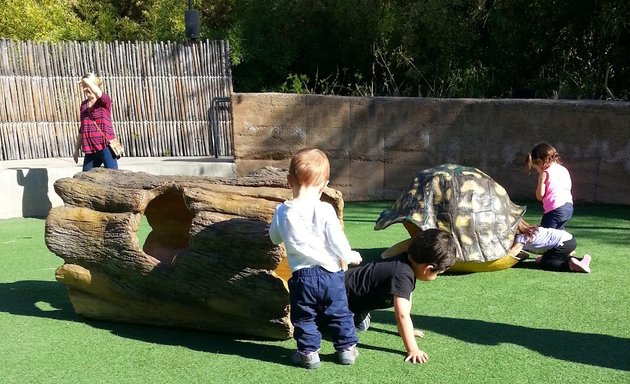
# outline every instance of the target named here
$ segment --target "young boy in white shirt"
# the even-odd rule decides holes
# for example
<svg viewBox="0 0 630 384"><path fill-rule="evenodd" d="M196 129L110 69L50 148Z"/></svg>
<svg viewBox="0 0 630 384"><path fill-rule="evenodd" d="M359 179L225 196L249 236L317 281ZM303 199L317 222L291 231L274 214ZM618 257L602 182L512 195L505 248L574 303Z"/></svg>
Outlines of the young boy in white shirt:
<svg viewBox="0 0 630 384"><path fill-rule="evenodd" d="M273 216L269 231L271 241L276 245L284 242L292 275L289 280L290 302L291 306L290 315L294 330L294 338L297 342L297 350L291 357L293 362L305 368L316 368L320 367L319 350L322 337L317 324L326 324L332 331L332 340L341 364L354 364L358 354L357 344L358 340L353 320L353 316L349 309L344 281L345 277L341 261L350 264L358 264L363 260L358 252L352 251L334 209L330 204L320 201L323 189L327 186L330 175L330 164L325 154L317 149L304 149L297 152L292 158L287 179L294 197L278 206Z"/></svg>

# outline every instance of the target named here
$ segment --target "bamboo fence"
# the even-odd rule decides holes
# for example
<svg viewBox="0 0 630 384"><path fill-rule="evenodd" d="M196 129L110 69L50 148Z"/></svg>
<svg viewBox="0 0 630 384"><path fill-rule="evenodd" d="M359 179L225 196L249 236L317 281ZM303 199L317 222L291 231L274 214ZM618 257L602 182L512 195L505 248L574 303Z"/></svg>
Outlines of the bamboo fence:
<svg viewBox="0 0 630 384"><path fill-rule="evenodd" d="M40 43L25 41L0 40L0 156L0 160L9 160L63 157L71 157L78 128L79 106L84 96L77 82L86 72L95 72L104 80L104 90L113 98L112 119L116 133L125 147L126 156L138 157L155 156L233 156L233 132L229 103L212 103L216 98L227 99L233 93L228 43L224 41L204 41L193 43L169 42L78 42Z"/></svg>

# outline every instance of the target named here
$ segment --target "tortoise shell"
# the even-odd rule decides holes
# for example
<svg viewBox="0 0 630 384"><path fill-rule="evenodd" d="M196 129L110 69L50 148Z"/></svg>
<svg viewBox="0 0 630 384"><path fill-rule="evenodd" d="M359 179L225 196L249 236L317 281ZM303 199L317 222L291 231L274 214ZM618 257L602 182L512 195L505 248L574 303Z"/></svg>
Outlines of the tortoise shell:
<svg viewBox="0 0 630 384"><path fill-rule="evenodd" d="M516 205L510 199L505 189L485 173L476 168L453 164L444 164L418 172L412 183L391 208L382 212L375 225L374 230L382 230L395 223L403 223L412 238L418 231L433 228L443 229L453 234L458 245L457 261L467 263L482 263L494 261L505 257L513 242L516 225L525 213L526 207Z"/></svg>

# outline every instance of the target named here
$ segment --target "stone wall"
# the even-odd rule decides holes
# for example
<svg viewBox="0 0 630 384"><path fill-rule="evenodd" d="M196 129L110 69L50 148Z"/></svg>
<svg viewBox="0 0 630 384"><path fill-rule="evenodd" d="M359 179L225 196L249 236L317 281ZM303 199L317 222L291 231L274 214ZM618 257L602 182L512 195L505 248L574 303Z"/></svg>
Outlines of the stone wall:
<svg viewBox="0 0 630 384"><path fill-rule="evenodd" d="M441 99L415 98L365 98L313 95L275 94L237 94L232 97L236 173L242 175L264 166L287 167L292 154L302 147L316 147L326 151L331 161L331 186L341 190L348 201L387 199L396 199L411 181L417 171L444 163L455 163L480 168L505 187L513 200L534 199L537 174L527 175L523 165L526 154L537 142L546 141L557 148L573 179L573 193L576 201L630 204L630 103L590 101Z"/></svg>

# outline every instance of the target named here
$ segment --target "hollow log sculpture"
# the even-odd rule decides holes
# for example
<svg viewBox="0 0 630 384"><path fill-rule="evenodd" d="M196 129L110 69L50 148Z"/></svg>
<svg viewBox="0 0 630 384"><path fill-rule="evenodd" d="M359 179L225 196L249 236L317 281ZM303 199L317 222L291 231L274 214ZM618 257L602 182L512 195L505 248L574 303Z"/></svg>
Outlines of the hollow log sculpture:
<svg viewBox="0 0 630 384"><path fill-rule="evenodd" d="M292 336L292 326L289 319L289 301L287 281L290 276L284 247L272 245L266 233L276 205L292 196L286 182L286 172L266 168L251 176L230 179L198 177L161 176L117 170L96 169L56 181L55 190L66 205L50 210L46 222L45 239L47 247L66 262L56 270L56 279L68 287L69 296L76 313L93 319L188 328L276 339L286 339ZM321 200L331 202L342 221L343 200L339 191L327 187ZM138 239L138 230L144 214L152 230L142 247Z"/></svg>

